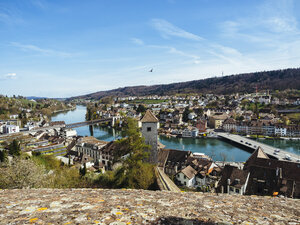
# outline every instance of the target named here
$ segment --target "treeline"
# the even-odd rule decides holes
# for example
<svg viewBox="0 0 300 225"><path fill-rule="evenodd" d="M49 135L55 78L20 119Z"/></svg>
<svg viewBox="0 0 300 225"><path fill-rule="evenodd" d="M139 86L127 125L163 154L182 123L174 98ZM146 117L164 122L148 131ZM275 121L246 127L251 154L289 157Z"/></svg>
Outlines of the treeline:
<svg viewBox="0 0 300 225"><path fill-rule="evenodd" d="M271 90L300 89L300 68L295 68L293 69L289 69L269 71L257 72L234 75L197 80L185 82L175 83L164 85L140 86L127 87L106 91L102 91L82 96L71 98L100 99L109 96L132 96L155 95L171 95L188 93L203 94L209 93L220 94L247 93L255 92L257 86L259 90Z"/></svg>

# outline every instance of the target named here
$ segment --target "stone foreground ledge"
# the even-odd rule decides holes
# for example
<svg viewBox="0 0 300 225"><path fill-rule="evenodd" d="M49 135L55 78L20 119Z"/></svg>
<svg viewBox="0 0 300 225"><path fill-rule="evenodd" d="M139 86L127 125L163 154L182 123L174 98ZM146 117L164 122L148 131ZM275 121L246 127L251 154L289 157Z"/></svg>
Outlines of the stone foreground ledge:
<svg viewBox="0 0 300 225"><path fill-rule="evenodd" d="M0 190L0 224L110 224L115 225L138 224L188 224L190 225L199 224L300 224L300 200L252 196L235 196L184 192L178 193L159 191L131 190L86 189L21 189L17 190Z"/></svg>

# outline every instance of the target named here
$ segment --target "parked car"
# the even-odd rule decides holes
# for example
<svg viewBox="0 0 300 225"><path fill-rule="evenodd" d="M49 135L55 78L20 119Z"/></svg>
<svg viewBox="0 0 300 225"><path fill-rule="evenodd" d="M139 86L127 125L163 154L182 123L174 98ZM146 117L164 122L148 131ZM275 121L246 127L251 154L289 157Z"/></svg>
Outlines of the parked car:
<svg viewBox="0 0 300 225"><path fill-rule="evenodd" d="M291 160L291 156L289 154L285 154L285 158L283 159L290 160Z"/></svg>

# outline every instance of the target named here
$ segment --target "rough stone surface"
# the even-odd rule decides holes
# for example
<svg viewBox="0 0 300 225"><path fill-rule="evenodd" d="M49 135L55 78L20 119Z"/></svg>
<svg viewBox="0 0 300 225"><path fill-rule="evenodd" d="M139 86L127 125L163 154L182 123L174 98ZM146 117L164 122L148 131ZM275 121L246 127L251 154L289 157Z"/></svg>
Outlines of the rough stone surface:
<svg viewBox="0 0 300 225"><path fill-rule="evenodd" d="M104 224L117 225L140 224L181 224L185 225L206 224L244 224L300 224L300 200L291 199L251 196L235 196L210 194L183 192L178 193L162 191L129 190L87 189L20 189L18 190L0 190L0 224Z"/></svg>

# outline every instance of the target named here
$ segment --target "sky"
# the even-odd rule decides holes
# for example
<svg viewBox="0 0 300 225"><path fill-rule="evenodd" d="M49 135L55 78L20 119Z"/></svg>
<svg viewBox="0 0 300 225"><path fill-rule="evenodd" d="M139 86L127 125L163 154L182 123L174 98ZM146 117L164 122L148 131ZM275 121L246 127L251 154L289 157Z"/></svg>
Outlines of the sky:
<svg viewBox="0 0 300 225"><path fill-rule="evenodd" d="M165 84L241 73L299 67L300 57L300 1L294 0L146 0L0 0L0 94L12 96L13 95L53 97L71 97L120 87L140 85Z"/></svg>

